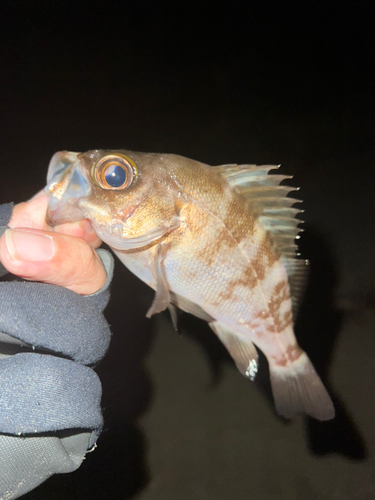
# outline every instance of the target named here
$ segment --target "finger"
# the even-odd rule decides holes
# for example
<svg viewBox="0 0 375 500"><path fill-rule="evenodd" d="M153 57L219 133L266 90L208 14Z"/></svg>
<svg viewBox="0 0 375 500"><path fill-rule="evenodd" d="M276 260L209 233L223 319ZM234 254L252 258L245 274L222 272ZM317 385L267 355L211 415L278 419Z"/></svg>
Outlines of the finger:
<svg viewBox="0 0 375 500"><path fill-rule="evenodd" d="M54 227L54 231L59 233L68 235L83 239L93 248L98 248L103 243L97 235L90 222L88 219L81 219L83 220L73 223L67 223L59 225Z"/></svg>
<svg viewBox="0 0 375 500"><path fill-rule="evenodd" d="M30 201L21 203L14 206L11 218L8 225L10 228L21 227L27 227L48 230L49 228L45 219L48 203L48 199L46 195L43 195Z"/></svg>
<svg viewBox="0 0 375 500"><path fill-rule="evenodd" d="M7 230L0 240L0 260L8 271L27 280L39 281L65 287L73 291L83 295L95 293L102 287L106 280L106 272L98 255L84 240L63 234L27 228L19 228L12 230Z"/></svg>
<svg viewBox="0 0 375 500"><path fill-rule="evenodd" d="M54 231L84 239L88 244L94 248L98 248L102 243L96 234L90 222L86 219L73 223L67 223L53 228L47 225L45 218L48 204L48 197L41 191L34 196L30 201L15 205L9 225L10 228L25 227Z"/></svg>

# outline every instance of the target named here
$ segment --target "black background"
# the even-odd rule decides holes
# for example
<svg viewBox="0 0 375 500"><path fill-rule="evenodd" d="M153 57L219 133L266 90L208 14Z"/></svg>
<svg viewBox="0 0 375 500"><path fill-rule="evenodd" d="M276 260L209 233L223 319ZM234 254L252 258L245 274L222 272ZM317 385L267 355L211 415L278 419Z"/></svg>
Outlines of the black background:
<svg viewBox="0 0 375 500"><path fill-rule="evenodd" d="M339 359L335 379L336 394L345 389L349 371L355 379L357 366L365 366L369 349L374 353L373 333L375 303L374 238L374 48L374 5L373 1L345 2L246 1L218 2L122 2L2 1L0 11L0 130L1 137L0 202L23 201L43 187L49 159L55 151L111 148L176 153L211 164L239 163L282 164L282 173L293 174L295 185L301 185L307 224L301 244L305 256L311 258L311 280L297 325L300 340L322 374L328 374L333 358ZM158 446L158 421L180 401L172 401L178 391L178 376L159 352L156 330L168 329L166 318L147 321L144 316L153 294L118 263L111 302L106 314L115 334L109 354L97 369L103 381L106 428L97 450L74 475L55 477L25 498L142 498L248 498L256 481L250 474L237 478L243 488L227 479L218 491L200 488L208 474L218 477L236 464L208 464L202 477L196 479L196 494L187 474L182 477L171 475L167 486L157 479L158 453L172 471L178 462L187 471L190 462L182 444L164 453ZM352 387L363 394L363 406L350 400L334 395L339 413L335 423L324 426L306 421L306 457L332 459L332 474L353 475L355 497L341 485L327 487L327 495L295 489L278 489L274 473L265 466L264 498L352 498L374 498L375 490L367 468L373 459L374 437L366 426L373 409L374 370L369 364ZM222 366L230 362L199 321L185 320L184 335L206 353L216 385L223 383ZM170 370L177 383L160 406L154 406L158 373ZM222 418L209 412L195 427L209 428L213 419ZM234 409L218 398L216 405L227 418ZM202 438L190 458L199 457L206 442ZM137 422L147 409L147 422L143 431ZM217 451L225 456L228 444L223 440ZM151 370L145 370L145 353L151 356ZM288 478L291 464L278 472ZM148 445L154 446L155 460L149 457ZM267 434L259 431L258 439L268 440Z"/></svg>

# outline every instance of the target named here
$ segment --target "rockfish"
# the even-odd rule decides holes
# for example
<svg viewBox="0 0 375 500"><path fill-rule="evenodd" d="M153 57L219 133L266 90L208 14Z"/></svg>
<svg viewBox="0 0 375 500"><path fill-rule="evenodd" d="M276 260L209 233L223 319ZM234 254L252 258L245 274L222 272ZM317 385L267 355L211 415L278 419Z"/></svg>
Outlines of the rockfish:
<svg viewBox="0 0 375 500"><path fill-rule="evenodd" d="M300 231L295 215L300 211L292 206L298 201L286 195L295 189L279 183L289 176L269 174L276 166L234 165L211 166L176 155L140 153L123 150L93 150L86 153L59 152L54 155L49 166L46 193L51 197L47 217L51 225L88 218L99 237L110 246L125 266L156 292L148 317L169 307L174 323L176 319L175 306L206 320L232 356L240 372L253 381L258 369L258 355L254 344L264 353L268 361L273 394L277 413L288 418L302 412L321 420L333 419L334 409L330 397L306 354L298 345L293 330L293 316L307 262L296 257L295 239Z"/></svg>

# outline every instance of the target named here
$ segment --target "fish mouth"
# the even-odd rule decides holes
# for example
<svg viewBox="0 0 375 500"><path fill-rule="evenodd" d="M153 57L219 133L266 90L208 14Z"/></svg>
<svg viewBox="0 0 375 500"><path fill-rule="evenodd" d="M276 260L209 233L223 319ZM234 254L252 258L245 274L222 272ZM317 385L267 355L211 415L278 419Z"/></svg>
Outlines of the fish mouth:
<svg viewBox="0 0 375 500"><path fill-rule="evenodd" d="M49 165L47 177L47 184L44 191L50 198L47 209L46 220L50 226L55 226L69 222L76 222L85 218L84 214L78 205L78 200L88 196L91 192L91 187L80 164L80 153L64 151L55 154L52 158Z"/></svg>
<svg viewBox="0 0 375 500"><path fill-rule="evenodd" d="M52 198L47 208L46 217L46 221L49 226L54 227L65 223L72 222L77 222L85 218L81 210L76 206L69 204L65 202L61 202L56 205L56 208L52 208L50 204L52 200L53 205L56 200Z"/></svg>
<svg viewBox="0 0 375 500"><path fill-rule="evenodd" d="M51 159L49 165L47 175L47 187L61 180L65 175L67 171L73 166L76 161L78 156L80 153L65 151L61 151L54 154Z"/></svg>

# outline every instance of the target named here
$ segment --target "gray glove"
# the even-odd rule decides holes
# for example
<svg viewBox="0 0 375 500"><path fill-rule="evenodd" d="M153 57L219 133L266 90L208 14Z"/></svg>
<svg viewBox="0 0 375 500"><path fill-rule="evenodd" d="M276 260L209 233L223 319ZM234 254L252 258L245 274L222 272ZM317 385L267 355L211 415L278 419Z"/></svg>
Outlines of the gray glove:
<svg viewBox="0 0 375 500"><path fill-rule="evenodd" d="M107 281L100 291L92 295L83 297L67 289L53 285L29 282L0 282L0 499L9 500L19 497L34 488L53 474L71 472L79 467L88 449L93 448L101 431L103 423L100 406L101 386L98 376L88 365L96 364L104 355L110 342L110 329L102 313L109 300L109 287L113 272L113 259L109 252L97 250L107 272ZM9 221L12 205L2 205L0 209L0 236L6 228L2 227ZM0 276L5 272L2 267Z"/></svg>

